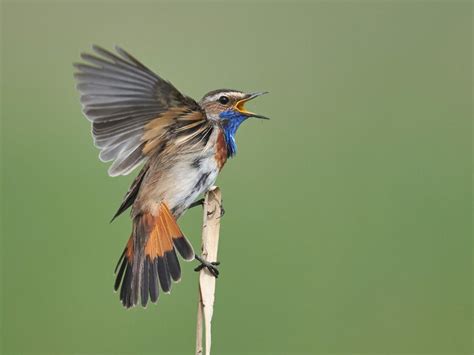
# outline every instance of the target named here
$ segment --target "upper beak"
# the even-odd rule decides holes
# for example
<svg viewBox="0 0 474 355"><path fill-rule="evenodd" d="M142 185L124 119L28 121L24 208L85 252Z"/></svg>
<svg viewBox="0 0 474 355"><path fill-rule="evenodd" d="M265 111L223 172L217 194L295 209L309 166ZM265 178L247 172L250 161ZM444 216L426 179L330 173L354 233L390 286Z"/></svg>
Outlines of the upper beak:
<svg viewBox="0 0 474 355"><path fill-rule="evenodd" d="M249 111L244 108L244 104L248 101L249 101L257 97L269 93L267 92L254 92L256 93L251 93L247 94L244 98L240 100L235 104L235 108L241 113L249 117L253 117L263 119L270 119L268 117L254 113Z"/></svg>

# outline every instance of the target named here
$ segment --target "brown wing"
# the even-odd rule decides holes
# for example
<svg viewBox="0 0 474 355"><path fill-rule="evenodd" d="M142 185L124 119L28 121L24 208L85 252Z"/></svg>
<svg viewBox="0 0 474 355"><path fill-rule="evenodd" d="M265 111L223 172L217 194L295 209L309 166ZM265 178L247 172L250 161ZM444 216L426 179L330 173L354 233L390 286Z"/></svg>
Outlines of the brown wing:
<svg viewBox="0 0 474 355"><path fill-rule="evenodd" d="M101 151L99 156L102 161L114 161L108 170L109 176L127 175L150 155L159 152L164 146L167 140L175 138L177 143L197 141L209 131L209 123L203 110L193 99L183 95L170 83L161 78L121 48L116 47L117 55L97 46L92 46L96 55L84 53L80 56L88 64L74 64L78 71L75 75L78 90L80 91L84 114L92 123L92 132L95 144Z"/></svg>

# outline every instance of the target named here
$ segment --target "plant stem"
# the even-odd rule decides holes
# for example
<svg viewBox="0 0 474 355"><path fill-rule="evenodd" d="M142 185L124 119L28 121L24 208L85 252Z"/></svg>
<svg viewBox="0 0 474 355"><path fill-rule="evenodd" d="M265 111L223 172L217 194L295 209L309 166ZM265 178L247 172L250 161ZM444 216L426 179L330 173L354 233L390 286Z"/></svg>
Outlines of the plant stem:
<svg viewBox="0 0 474 355"><path fill-rule="evenodd" d="M215 294L216 278L204 267L199 274L199 291L196 338L196 355L203 355L203 324L205 331L205 354L210 355L211 347L211 324L213 313ZM217 256L220 225L220 220L222 212L222 201L220 189L217 187L213 187L206 193L203 208L202 245L202 257L207 261L217 261Z"/></svg>

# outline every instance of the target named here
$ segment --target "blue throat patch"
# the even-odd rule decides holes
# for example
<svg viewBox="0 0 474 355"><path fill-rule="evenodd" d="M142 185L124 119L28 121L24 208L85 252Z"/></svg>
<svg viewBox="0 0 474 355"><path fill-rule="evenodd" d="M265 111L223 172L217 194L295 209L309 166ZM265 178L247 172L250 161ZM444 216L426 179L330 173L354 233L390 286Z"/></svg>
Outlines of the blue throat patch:
<svg viewBox="0 0 474 355"><path fill-rule="evenodd" d="M227 156L230 157L234 156L237 152L237 146L235 140L235 134L238 128L242 122L248 118L248 117L242 114L237 111L232 110L228 110L223 112L219 115L222 120L222 124L224 131L224 135L227 147Z"/></svg>

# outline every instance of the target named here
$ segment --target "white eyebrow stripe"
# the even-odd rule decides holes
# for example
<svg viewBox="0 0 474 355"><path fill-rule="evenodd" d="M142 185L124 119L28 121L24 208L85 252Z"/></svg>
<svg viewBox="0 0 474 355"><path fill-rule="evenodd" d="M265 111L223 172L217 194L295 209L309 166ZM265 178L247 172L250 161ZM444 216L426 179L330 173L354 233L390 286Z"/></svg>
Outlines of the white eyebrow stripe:
<svg viewBox="0 0 474 355"><path fill-rule="evenodd" d="M223 92L217 93L207 98L207 101L216 101L219 97L223 96L238 97L243 97L244 95L243 93L235 91L227 91Z"/></svg>

